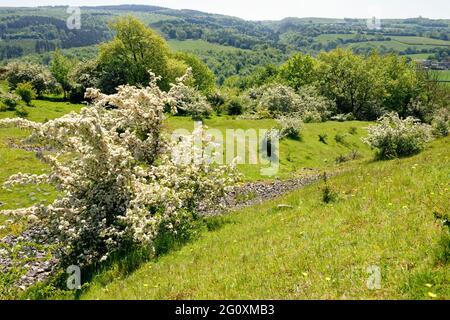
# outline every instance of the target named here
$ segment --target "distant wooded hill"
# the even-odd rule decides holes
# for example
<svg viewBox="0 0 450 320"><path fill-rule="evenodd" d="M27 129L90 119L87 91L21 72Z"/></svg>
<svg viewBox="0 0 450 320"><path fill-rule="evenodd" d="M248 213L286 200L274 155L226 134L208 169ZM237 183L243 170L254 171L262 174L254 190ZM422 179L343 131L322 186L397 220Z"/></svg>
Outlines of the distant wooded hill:
<svg viewBox="0 0 450 320"><path fill-rule="evenodd" d="M321 51L327 51L340 47L348 47L359 53L367 53L376 48L381 53L394 52L400 54L424 57L433 56L440 60L448 59L450 52L450 20L434 20L423 18L416 18L400 20L383 20L381 30L369 30L365 19L288 18L278 21L246 21L239 18L190 10L177 10L152 6L134 5L81 7L81 21L82 25L80 30L69 30L66 25L66 21L69 16L66 6L29 8L0 8L0 60L25 57L45 63L49 60L49 53L59 47L81 59L95 57L96 50L95 45L111 39L112 35L107 22L116 16L125 15L135 16L151 27L159 31L169 42L174 49L194 52L209 64L220 80L232 75L246 75L257 66L280 63L295 51L300 51L315 54Z"/></svg>

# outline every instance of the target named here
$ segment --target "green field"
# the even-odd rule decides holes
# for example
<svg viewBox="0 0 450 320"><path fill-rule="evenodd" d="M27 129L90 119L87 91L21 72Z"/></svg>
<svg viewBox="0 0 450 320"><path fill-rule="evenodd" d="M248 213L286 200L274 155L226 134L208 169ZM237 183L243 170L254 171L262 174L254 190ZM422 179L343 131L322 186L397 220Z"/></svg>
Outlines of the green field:
<svg viewBox="0 0 450 320"><path fill-rule="evenodd" d="M418 50L425 49L432 49L436 47L446 46L450 46L450 41L414 36L384 36L392 39L389 41L370 41L376 38L370 35L363 35L369 41L349 43L340 46L353 49L365 48L384 49L390 49L398 51L403 51L409 48ZM350 33L352 34L322 34L316 37L315 40L323 44L340 39L346 40L351 39L356 39L360 34ZM416 57L418 59L426 59L431 54L422 54Z"/></svg>
<svg viewBox="0 0 450 320"><path fill-rule="evenodd" d="M450 41L428 38L424 37L410 36L392 36L391 39L393 39L399 42L404 43L410 45L423 45L442 46L450 46Z"/></svg>
<svg viewBox="0 0 450 320"><path fill-rule="evenodd" d="M234 47L211 43L203 40L186 40L182 41L178 40L169 40L168 42L171 49L175 51L191 51L202 52L204 53L208 51L220 52L221 51L236 51L241 50Z"/></svg>
<svg viewBox="0 0 450 320"><path fill-rule="evenodd" d="M442 71L437 71L437 73L439 77L440 80L450 81L450 70L440 70Z"/></svg>

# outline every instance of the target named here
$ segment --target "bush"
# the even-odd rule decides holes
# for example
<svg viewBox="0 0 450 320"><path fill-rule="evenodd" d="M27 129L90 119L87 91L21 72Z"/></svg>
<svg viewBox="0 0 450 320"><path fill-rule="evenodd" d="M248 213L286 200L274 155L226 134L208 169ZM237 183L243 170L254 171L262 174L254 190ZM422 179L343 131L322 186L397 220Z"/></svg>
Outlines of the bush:
<svg viewBox="0 0 450 320"><path fill-rule="evenodd" d="M303 122L320 122L328 120L335 109L335 104L330 100L322 96L318 93L317 89L312 86L308 86L301 88L298 94L291 88L280 84L273 83L273 84L263 86L250 92L250 98L256 101L256 113L269 112L272 118L292 114L296 117L301 118Z"/></svg>
<svg viewBox="0 0 450 320"><path fill-rule="evenodd" d="M369 127L368 130L368 137L363 139L363 141L372 147L378 149L377 154L377 159L389 159L414 155L422 151L425 145L431 138L431 133L430 126L421 123L416 119L409 117L405 119L400 119L396 113L389 113L378 120L378 125Z"/></svg>
<svg viewBox="0 0 450 320"><path fill-rule="evenodd" d="M301 119L297 118L287 117L281 117L276 120L278 124L278 129L280 133L280 137L282 138L287 137L293 139L300 139L301 137L301 131L303 127L303 123Z"/></svg>
<svg viewBox="0 0 450 320"><path fill-rule="evenodd" d="M99 74L97 62L94 60L90 60L82 63L77 64L71 71L69 75L69 79L72 84L69 94L69 98L71 102L75 103L79 103L85 100L84 94L88 88L97 88L99 85L99 80L100 74Z"/></svg>
<svg viewBox="0 0 450 320"><path fill-rule="evenodd" d="M327 134L319 134L318 137L319 137L319 141L325 144L327 144L327 140L328 136Z"/></svg>
<svg viewBox="0 0 450 320"><path fill-rule="evenodd" d="M195 120L200 120L206 117L210 116L213 110L211 106L206 99L200 92L193 88L185 84L185 81L191 77L191 73L190 69L186 75L177 79L177 84L171 86L169 93L172 97L178 112L181 114L186 114L191 116Z"/></svg>
<svg viewBox="0 0 450 320"><path fill-rule="evenodd" d="M232 98L227 104L227 111L228 115L240 115L243 113L244 107L241 100L238 98Z"/></svg>
<svg viewBox="0 0 450 320"><path fill-rule="evenodd" d="M442 108L438 110L437 110L434 115L432 120L433 132L435 136L440 137L448 136L450 132L450 112L448 109Z"/></svg>
<svg viewBox="0 0 450 320"><path fill-rule="evenodd" d="M358 134L357 133L357 127L350 127L349 130L349 134L354 135Z"/></svg>
<svg viewBox="0 0 450 320"><path fill-rule="evenodd" d="M340 122L351 121L355 120L355 118L353 114L351 113L347 114L338 114L332 117L331 116L331 120Z"/></svg>
<svg viewBox="0 0 450 320"><path fill-rule="evenodd" d="M313 86L305 86L300 89L298 93L300 100L299 107L298 105L300 115L303 121L307 123L314 122L322 122L330 119L331 115L335 113L336 109L335 103L327 98L321 95L317 89Z"/></svg>
<svg viewBox="0 0 450 320"><path fill-rule="evenodd" d="M273 84L269 85L263 86L251 92L251 97L256 100L257 104L256 110L267 110L274 117L285 115L290 113L294 113L299 111L300 101L300 97L296 94L292 88L278 84Z"/></svg>
<svg viewBox="0 0 450 320"><path fill-rule="evenodd" d="M20 106L15 109L16 116L17 115L19 117L23 118L27 117L29 113L23 106Z"/></svg>
<svg viewBox="0 0 450 320"><path fill-rule="evenodd" d="M345 145L346 143L345 139L345 135L337 133L334 138L336 142L337 143Z"/></svg>
<svg viewBox="0 0 450 320"><path fill-rule="evenodd" d="M28 105L30 105L31 101L36 98L36 91L31 83L32 82L25 82L17 85L16 90L15 88L15 93L20 96L23 101Z"/></svg>
<svg viewBox="0 0 450 320"><path fill-rule="evenodd" d="M226 102L226 98L222 93L218 91L213 91L215 92L209 93L205 96L208 102L216 113L218 115L222 114L223 110L223 106L224 106Z"/></svg>
<svg viewBox="0 0 450 320"><path fill-rule="evenodd" d="M16 89L17 85L24 82L30 82L38 95L42 95L46 91L53 92L57 87L57 82L51 74L48 69L43 66L35 64L20 62L12 62L5 67L5 72L2 76L7 79L9 85L12 90Z"/></svg>
<svg viewBox="0 0 450 320"><path fill-rule="evenodd" d="M328 204L336 201L338 197L338 195L336 191L329 185L328 181L328 177L326 173L324 173L323 176L324 183L324 187L322 189L322 200L323 202Z"/></svg>
<svg viewBox="0 0 450 320"><path fill-rule="evenodd" d="M7 110L15 110L15 109L19 102L20 98L20 97L14 94L9 93L7 94L2 96L1 99L1 100L6 107Z"/></svg>
<svg viewBox="0 0 450 320"><path fill-rule="evenodd" d="M338 155L340 156L336 157L335 162L338 164L350 161L355 160L362 158L362 157L361 153L356 150L352 150L348 155Z"/></svg>

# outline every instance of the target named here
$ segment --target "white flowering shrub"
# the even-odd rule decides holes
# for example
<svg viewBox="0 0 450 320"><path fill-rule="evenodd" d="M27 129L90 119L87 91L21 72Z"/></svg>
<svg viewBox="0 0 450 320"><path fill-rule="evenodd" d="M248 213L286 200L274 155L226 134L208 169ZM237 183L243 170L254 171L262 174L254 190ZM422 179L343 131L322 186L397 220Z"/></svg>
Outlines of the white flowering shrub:
<svg viewBox="0 0 450 320"><path fill-rule="evenodd" d="M327 120L335 111L335 104L330 100L320 95L318 91L312 86L306 86L300 89L298 93L290 87L275 83L275 84L266 85L254 90L250 91L250 98L256 101L256 112L263 117L279 117L285 115L290 115L295 114L295 117L300 117L305 122L319 122Z"/></svg>
<svg viewBox="0 0 450 320"><path fill-rule="evenodd" d="M445 108L441 108L436 111L435 112L432 119L433 133L438 137L444 137L449 135L450 131L450 111Z"/></svg>
<svg viewBox="0 0 450 320"><path fill-rule="evenodd" d="M303 127L303 122L300 118L294 117L287 117L283 116L276 119L276 120L278 124L277 128L280 134L281 139L282 138L286 137L294 139L299 139L301 136L301 131Z"/></svg>
<svg viewBox="0 0 450 320"><path fill-rule="evenodd" d="M330 119L331 115L336 112L336 104L329 99L321 95L318 91L314 86L305 86L300 88L298 94L300 98L299 110L298 111L303 121L307 123L314 122L322 122Z"/></svg>
<svg viewBox="0 0 450 320"><path fill-rule="evenodd" d="M176 79L178 83L172 84L169 93L173 98L176 104L176 107L179 112L189 115L195 120L200 120L211 115L213 109L206 99L199 91L194 88L185 84L191 78L192 74L191 68L187 70L189 71L182 77Z"/></svg>
<svg viewBox="0 0 450 320"><path fill-rule="evenodd" d="M15 89L18 84L25 82L30 82L35 90L39 96L46 91L55 91L57 87L57 82L51 74L48 69L40 65L18 61L13 61L4 67L2 71L0 71L0 78L7 80L9 85L11 89Z"/></svg>
<svg viewBox="0 0 450 320"><path fill-rule="evenodd" d="M292 88L283 85L277 84L270 84L272 85L263 86L255 90L250 95L255 98L257 102L257 111L267 110L274 117L289 113L298 112L300 104L300 98L295 92Z"/></svg>
<svg viewBox="0 0 450 320"><path fill-rule="evenodd" d="M53 183L62 194L50 205L39 204L29 208L2 211L6 215L15 218L27 217L31 227L36 227L47 240L60 245L63 263L86 265L106 259L110 254L135 245L147 246L151 249L160 229L177 231L186 217L192 217L200 205L217 203L217 199L222 196L235 179L234 170L231 166L212 165L205 154L197 152L189 161L182 161L172 156L173 150L180 150L180 144L189 143L193 138L180 139L176 142L171 141L163 129L165 105L176 105L177 96L161 91L156 84L157 79L153 77L149 87L139 88L127 85L119 87L117 94L105 95L94 89L89 89L85 95L94 102L79 113L72 113L45 123L38 123L22 119L6 119L0 121L0 126L14 126L31 130L32 134L27 140L47 146L52 146L55 152L41 154L41 159L51 167L50 174L34 175L20 173L13 176L6 182L6 186L31 183ZM208 144L208 137L202 137L202 144ZM182 148L186 154L191 148Z"/></svg>
<svg viewBox="0 0 450 320"><path fill-rule="evenodd" d="M379 159L390 159L400 157L413 155L418 153L423 150L425 143L431 140L431 127L428 125L420 123L420 121L414 118L410 117L402 119L395 113L388 113L378 120L378 125L368 127L368 137L363 139L364 142L377 149L378 151L377 155Z"/></svg>
<svg viewBox="0 0 450 320"><path fill-rule="evenodd" d="M20 98L18 95L12 93L8 93L6 94L5 94L0 97L0 101L5 105L5 109L8 110L15 110L16 106L19 104Z"/></svg>

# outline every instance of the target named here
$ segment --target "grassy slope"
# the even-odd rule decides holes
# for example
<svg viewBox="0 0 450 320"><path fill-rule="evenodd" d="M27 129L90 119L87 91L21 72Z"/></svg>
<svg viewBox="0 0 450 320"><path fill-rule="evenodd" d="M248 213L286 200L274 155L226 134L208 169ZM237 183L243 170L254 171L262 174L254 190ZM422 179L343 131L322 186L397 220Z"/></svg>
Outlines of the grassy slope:
<svg viewBox="0 0 450 320"><path fill-rule="evenodd" d="M368 147L362 143L361 139L365 134L364 128L371 123L365 122L354 121L352 122L332 122L305 124L302 133L302 138L300 141L289 139L284 139L280 145L280 168L278 177L283 178L289 178L297 171L303 168L329 168L334 166L336 157L349 154L353 149L357 150L365 157L370 157L372 153ZM230 117L214 117L203 121L208 128L219 129L225 135L226 129L270 129L276 125L275 121L271 120L236 120ZM268 178L260 175L260 169L265 165L240 165L239 168L244 175L244 180L257 180L266 179ZM168 122L170 130L177 128L186 128L192 131L193 123L189 118L183 117L171 117ZM324 144L319 141L318 134L328 134L328 143ZM345 135L345 140L344 144L335 142L335 134ZM357 128L357 133L353 135L348 132L353 127Z"/></svg>
<svg viewBox="0 0 450 320"><path fill-rule="evenodd" d="M94 280L92 287L82 298L89 299L315 299L374 299L429 298L429 292L440 298L450 298L450 268L435 256L443 250L438 243L443 235L441 227L433 217L433 206L448 203L450 160L448 149L450 138L435 141L424 153L414 157L395 161L365 163L353 171L331 179L331 185L339 192L340 198L335 204L326 205L321 202L321 186L315 185L292 193L280 199L234 213L226 217L227 223L219 230L203 233L200 239L155 261L144 265L129 277L117 279L113 276L104 285ZM366 285L368 277L367 268L373 265L381 267L381 290L369 290ZM281 203L293 205L293 209L281 211L276 208Z"/></svg>

